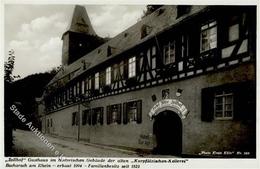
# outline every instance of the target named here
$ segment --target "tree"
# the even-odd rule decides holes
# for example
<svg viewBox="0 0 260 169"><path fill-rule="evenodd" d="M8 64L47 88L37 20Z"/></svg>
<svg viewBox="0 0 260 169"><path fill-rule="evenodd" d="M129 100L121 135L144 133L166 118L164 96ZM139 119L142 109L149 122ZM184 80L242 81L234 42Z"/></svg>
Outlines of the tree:
<svg viewBox="0 0 260 169"><path fill-rule="evenodd" d="M7 60L4 65L5 71L4 78L5 82L7 82L9 83L13 82L15 78L19 78L21 76L17 75L19 76L15 76L12 74L13 72L15 60L14 50L12 48L9 52L9 56Z"/></svg>

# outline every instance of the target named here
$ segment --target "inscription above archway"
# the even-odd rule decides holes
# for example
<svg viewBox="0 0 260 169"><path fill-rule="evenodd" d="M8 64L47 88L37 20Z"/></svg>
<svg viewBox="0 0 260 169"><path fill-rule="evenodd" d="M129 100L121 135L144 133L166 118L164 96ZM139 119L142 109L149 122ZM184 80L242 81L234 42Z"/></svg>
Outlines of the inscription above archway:
<svg viewBox="0 0 260 169"><path fill-rule="evenodd" d="M149 113L149 116L151 120L157 115L161 112L165 110L171 110L177 113L183 119L185 119L187 116L189 112L185 105L181 102L179 100L173 99L165 99L156 103L151 109Z"/></svg>

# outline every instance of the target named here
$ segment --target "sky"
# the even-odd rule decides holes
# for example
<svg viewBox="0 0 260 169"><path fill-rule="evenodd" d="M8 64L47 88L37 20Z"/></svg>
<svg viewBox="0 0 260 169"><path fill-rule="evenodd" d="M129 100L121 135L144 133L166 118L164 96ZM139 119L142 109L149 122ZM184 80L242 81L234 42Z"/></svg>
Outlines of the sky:
<svg viewBox="0 0 260 169"><path fill-rule="evenodd" d="M8 51L12 49L15 51L15 65L13 75L19 75L23 78L31 74L48 71L55 67L61 65L62 45L61 35L68 29L69 24L71 21L74 5L43 5L35 4L37 5L27 4L5 4L4 9L4 32L5 40L4 38L5 62L8 56ZM145 9L145 5L84 5L86 9L94 29L97 34L102 37L112 37L118 34L134 24L139 20Z"/></svg>

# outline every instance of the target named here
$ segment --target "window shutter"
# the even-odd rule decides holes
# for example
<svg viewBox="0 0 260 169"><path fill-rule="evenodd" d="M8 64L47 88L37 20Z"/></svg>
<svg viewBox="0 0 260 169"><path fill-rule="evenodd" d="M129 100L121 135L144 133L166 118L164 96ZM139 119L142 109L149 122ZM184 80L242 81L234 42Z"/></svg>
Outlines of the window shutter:
<svg viewBox="0 0 260 169"><path fill-rule="evenodd" d="M107 124L109 125L111 121L111 106L107 106Z"/></svg>
<svg viewBox="0 0 260 169"><path fill-rule="evenodd" d="M124 103L123 106L123 124L127 124L128 119L127 114L127 103Z"/></svg>
<svg viewBox="0 0 260 169"><path fill-rule="evenodd" d="M202 89L201 100L201 119L202 121L211 122L214 118L214 90L211 88L204 88L206 89Z"/></svg>
<svg viewBox="0 0 260 169"><path fill-rule="evenodd" d="M234 88L234 119L238 120L242 120L255 119L256 111L256 94L255 96L256 90L255 86L252 82L250 82L245 83L241 83L237 84Z"/></svg>
<svg viewBox="0 0 260 169"><path fill-rule="evenodd" d="M117 119L117 123L120 124L121 124L121 111L122 113L121 108L121 104L118 104L118 108Z"/></svg>
<svg viewBox="0 0 260 169"><path fill-rule="evenodd" d="M103 125L103 120L104 108L102 106L100 109L100 124Z"/></svg>
<svg viewBox="0 0 260 169"><path fill-rule="evenodd" d="M140 101L137 101L137 122L139 125L142 121L142 100L138 100Z"/></svg>

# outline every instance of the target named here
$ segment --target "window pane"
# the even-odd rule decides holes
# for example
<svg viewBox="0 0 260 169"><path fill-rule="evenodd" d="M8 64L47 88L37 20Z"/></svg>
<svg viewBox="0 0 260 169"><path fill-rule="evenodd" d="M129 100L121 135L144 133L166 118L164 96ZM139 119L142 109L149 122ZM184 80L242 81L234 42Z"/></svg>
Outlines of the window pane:
<svg viewBox="0 0 260 169"><path fill-rule="evenodd" d="M216 111L215 114L216 117L222 117L222 111Z"/></svg>
<svg viewBox="0 0 260 169"><path fill-rule="evenodd" d="M226 104L225 107L226 112L227 111L231 111L232 109L232 105L230 104Z"/></svg>
<svg viewBox="0 0 260 169"><path fill-rule="evenodd" d="M223 109L223 105L216 105L216 111L221 111Z"/></svg>
<svg viewBox="0 0 260 169"><path fill-rule="evenodd" d="M225 111L224 117L232 117L232 111Z"/></svg>
<svg viewBox="0 0 260 169"><path fill-rule="evenodd" d="M225 103L227 104L231 104L233 100L233 96L226 96Z"/></svg>
<svg viewBox="0 0 260 169"><path fill-rule="evenodd" d="M216 99L216 104L222 104L222 102L223 98L221 97L216 97L215 101Z"/></svg>
<svg viewBox="0 0 260 169"><path fill-rule="evenodd" d="M209 33L210 35L217 34L217 27L212 27L214 28L209 29Z"/></svg>

